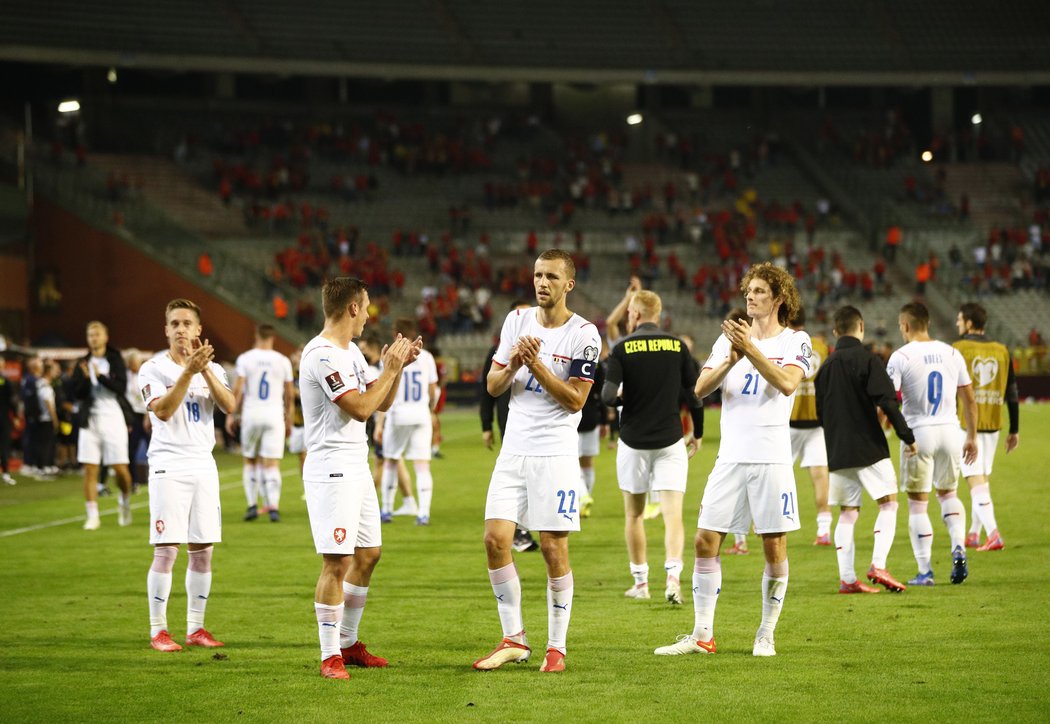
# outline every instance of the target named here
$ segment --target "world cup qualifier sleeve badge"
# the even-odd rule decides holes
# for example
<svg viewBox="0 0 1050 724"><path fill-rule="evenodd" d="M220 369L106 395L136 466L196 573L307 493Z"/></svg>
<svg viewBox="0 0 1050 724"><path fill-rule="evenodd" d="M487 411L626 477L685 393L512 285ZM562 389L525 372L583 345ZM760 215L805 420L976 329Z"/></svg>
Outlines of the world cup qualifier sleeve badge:
<svg viewBox="0 0 1050 724"><path fill-rule="evenodd" d="M333 393L343 389L345 384L339 372L335 371L324 377L325 381Z"/></svg>

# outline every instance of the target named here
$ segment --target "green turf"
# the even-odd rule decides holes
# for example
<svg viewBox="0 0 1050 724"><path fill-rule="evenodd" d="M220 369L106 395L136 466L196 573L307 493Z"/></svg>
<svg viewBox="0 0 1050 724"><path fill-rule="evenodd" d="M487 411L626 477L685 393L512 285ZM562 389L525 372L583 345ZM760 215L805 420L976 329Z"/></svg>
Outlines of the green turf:
<svg viewBox="0 0 1050 724"><path fill-rule="evenodd" d="M971 577L961 586L949 585L946 533L935 519L936 588L870 596L838 596L834 550L813 547L814 517L808 477L798 477L804 529L790 536L791 583L777 634L777 658L755 659L750 648L760 615L761 556L725 557L723 591L716 616L718 655L658 659L651 650L692 629L692 603L674 609L661 600L629 601L621 594L630 585L612 450L600 455L594 514L570 543L576 586L566 674L540 675L539 660L498 672L474 672L469 662L495 645L500 635L481 542L484 497L495 453L482 448L474 413L446 412L444 458L433 465L437 492L432 526L420 529L404 518L384 528L385 551L372 585L361 634L372 650L392 660L387 670L353 670L350 682L321 680L311 594L320 564L312 549L298 475L286 474L283 523L243 522L238 460L221 455L225 540L216 553L207 627L228 644L219 654L199 649L166 655L149 650L144 578L151 559L144 507L136 508L133 528L118 528L115 515L104 515L101 531L83 532L78 521L9 536L3 532L83 515L77 478L0 488L0 716L4 721L55 720L427 720L765 720L1038 720L1047 717L1048 633L1044 607L1050 599L1042 548L1042 518L1050 507L1041 444L1050 434L1050 407L1025 405L1021 448L1011 456L998 455L993 490L1007 550L971 554ZM538 553L518 555L530 641L541 651L546 632L543 565ZM708 411L709 438L691 466L686 518L689 532L717 446L717 413ZM906 506L902 506L889 569L904 578L915 572L907 534ZM177 562L169 619L176 640L184 636L184 551ZM858 573L870 555L873 505L867 504L858 526ZM654 590L661 590L662 524L648 528ZM115 501L105 499L102 512L114 512Z"/></svg>

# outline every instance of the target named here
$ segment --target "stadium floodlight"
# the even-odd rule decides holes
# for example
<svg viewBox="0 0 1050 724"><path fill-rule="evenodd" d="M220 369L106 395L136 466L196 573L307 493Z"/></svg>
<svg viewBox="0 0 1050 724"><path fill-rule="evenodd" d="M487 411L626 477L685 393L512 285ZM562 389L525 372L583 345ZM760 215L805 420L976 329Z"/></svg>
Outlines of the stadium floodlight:
<svg viewBox="0 0 1050 724"><path fill-rule="evenodd" d="M930 163L933 159L933 155L931 151L927 150L922 152L921 157L922 162Z"/></svg>
<svg viewBox="0 0 1050 724"><path fill-rule="evenodd" d="M628 125L638 125L643 122L643 118L642 114L638 113L634 113L627 116L626 121Z"/></svg>
<svg viewBox="0 0 1050 724"><path fill-rule="evenodd" d="M979 125L984 121L980 113L974 113L971 118L971 122L974 126Z"/></svg>
<svg viewBox="0 0 1050 724"><path fill-rule="evenodd" d="M110 67L108 71L106 76L107 80L110 84L116 84L118 79L118 75L116 67Z"/></svg>
<svg viewBox="0 0 1050 724"><path fill-rule="evenodd" d="M58 108L58 113L77 113L80 109L80 105L78 100L72 99L74 100L66 100L59 103Z"/></svg>

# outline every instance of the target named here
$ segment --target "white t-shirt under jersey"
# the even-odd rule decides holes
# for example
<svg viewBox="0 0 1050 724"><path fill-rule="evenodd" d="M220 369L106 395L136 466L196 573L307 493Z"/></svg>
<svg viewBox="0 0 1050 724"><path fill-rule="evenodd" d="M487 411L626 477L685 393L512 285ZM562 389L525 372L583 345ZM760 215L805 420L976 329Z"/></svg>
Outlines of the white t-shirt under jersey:
<svg viewBox="0 0 1050 724"><path fill-rule="evenodd" d="M283 395L286 383L292 380L293 376L290 359L275 350L252 349L238 356L235 369L237 377L244 378L242 412L256 410L268 410L283 414L285 406Z"/></svg>
<svg viewBox="0 0 1050 724"><path fill-rule="evenodd" d="M325 338L317 335L304 348L300 360L299 382L304 424L304 436L307 452L303 475L304 480L315 482L350 482L348 473L367 463L368 447L365 424L355 420L335 403L342 395L363 393L377 379L360 350L352 341L346 349L341 349Z"/></svg>
<svg viewBox="0 0 1050 724"><path fill-rule="evenodd" d="M789 425L794 395L784 395L762 377L747 358L741 358L730 370L722 382L721 438L717 458L719 462L742 463L773 463L792 464L790 433ZM757 348L772 362L781 367L793 366L801 368L807 377L811 374L811 341L807 332L785 329L777 336L765 339L752 339ZM703 369L714 368L729 356L731 345L724 335L720 334Z"/></svg>
<svg viewBox="0 0 1050 724"><path fill-rule="evenodd" d="M521 366L512 382L508 422L501 449L512 455L537 456L578 455L578 428L581 412L570 413L537 384L527 367ZM574 313L563 326L552 329L545 328L536 321L537 307L509 312L502 328L499 347L493 357L493 363L500 366L509 364L512 347L521 335L536 337L541 340L540 361L563 381L575 377L593 383L601 342L600 336L594 324Z"/></svg>
<svg viewBox="0 0 1050 724"><path fill-rule="evenodd" d="M215 442L213 416L215 404L208 386L202 374L198 373L192 377L187 393L180 407L168 421L162 421L151 411L152 433L148 450L148 460L151 471L157 473L187 470L214 469L215 463L212 453ZM177 363L166 353L146 361L139 370L140 395L148 407L174 386L185 368ZM221 366L214 362L209 365L212 372L223 385L228 386L226 373Z"/></svg>
<svg viewBox="0 0 1050 724"><path fill-rule="evenodd" d="M431 419L430 412L431 408L430 385L439 383L435 359L429 351L422 350L415 361L403 368L397 395L386 415L392 425L409 425L430 424Z"/></svg>
<svg viewBox="0 0 1050 724"><path fill-rule="evenodd" d="M99 383L95 372L96 368L99 374L108 376L110 372L110 362L105 356L92 356L87 365L92 386L92 406L90 414L93 416L118 418L123 421L123 413L117 398L117 394Z"/></svg>
<svg viewBox="0 0 1050 724"><path fill-rule="evenodd" d="M910 428L935 425L958 425L956 401L957 389L971 384L966 362L958 349L939 341L932 340L910 342L894 352L887 363L887 370L896 390L902 394L902 412Z"/></svg>

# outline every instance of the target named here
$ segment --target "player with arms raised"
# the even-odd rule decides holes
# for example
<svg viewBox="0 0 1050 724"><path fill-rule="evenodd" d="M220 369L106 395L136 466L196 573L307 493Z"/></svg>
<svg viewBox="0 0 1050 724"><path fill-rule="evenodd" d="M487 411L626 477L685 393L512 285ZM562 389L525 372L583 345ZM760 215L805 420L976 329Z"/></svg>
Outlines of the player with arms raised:
<svg viewBox="0 0 1050 724"><path fill-rule="evenodd" d="M753 645L754 656L775 656L774 633L788 585L787 532L800 529L793 469L789 422L795 390L810 370L808 352L812 345L808 333L788 329L788 322L799 310L800 298L791 275L768 262L752 266L740 281L750 322L726 320L696 383L695 393L701 399L720 387L722 391L721 439L717 458L703 494L695 543L696 557L693 576L694 630L673 644L655 649L657 656L716 652L712 623L722 580L719 551L727 533L746 533L753 521L755 532L762 537L766 564L762 581L762 619Z"/></svg>
<svg viewBox="0 0 1050 724"><path fill-rule="evenodd" d="M316 552L323 556L322 569L315 591L315 607L321 650L321 673L324 678L349 679L345 663L365 667L385 667L388 661L369 653L357 636L372 574L381 554L381 528L379 504L368 463L368 446L365 423L377 409L390 409L403 367L415 359L421 349L422 340L412 342L400 336L382 353L383 371L376 377L353 339L361 336L368 319L369 297L365 283L344 276L325 283L322 294L325 327L302 349L299 380L304 419L307 456L302 476Z"/></svg>
<svg viewBox="0 0 1050 724"><path fill-rule="evenodd" d="M244 520L250 521L258 518L258 500L260 491L272 522L280 521L279 508L282 484L280 464L284 451L285 437L291 434L294 397L292 364L287 357L274 349L275 330L271 325L263 324L256 329L254 348L236 358L236 376L233 390L236 402L235 411L240 411L240 441L244 459L243 482L248 505ZM236 415L227 417L227 431L232 434Z"/></svg>
<svg viewBox="0 0 1050 724"><path fill-rule="evenodd" d="M168 634L167 605L172 585L172 570L181 543L188 543L189 560L185 582L188 600L186 644L213 647L224 646L204 628L205 608L210 595L213 545L221 541L221 516L218 473L212 451L215 441L213 415L216 406L229 414L235 401L222 367L213 361L214 347L199 338L202 330L199 306L188 299L175 299L168 303L165 313L165 333L170 347L167 353L144 362L139 372L140 391L151 417L152 433L148 451L149 473L150 541L155 547L154 559L147 578L152 647L160 651L179 651L182 647Z"/></svg>
<svg viewBox="0 0 1050 724"><path fill-rule="evenodd" d="M580 529L581 478L578 455L578 428L580 413L592 386L601 344L596 326L567 309L566 298L575 286L575 266L569 254L554 248L539 255L534 267L534 284L538 306L510 312L504 323L487 382L488 393L496 398L509 388L511 397L506 435L490 481L485 514L485 543L490 578L503 631L503 639L493 651L473 663L475 669L491 671L507 663L527 661L531 652L526 640L521 607L521 585L511 554L516 525L540 532L540 545L548 573L548 643L541 672L559 672L565 669L566 639L573 596L573 577L569 562L568 533Z"/></svg>

